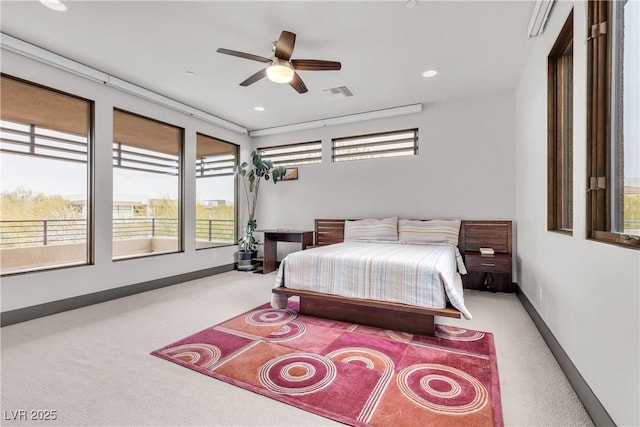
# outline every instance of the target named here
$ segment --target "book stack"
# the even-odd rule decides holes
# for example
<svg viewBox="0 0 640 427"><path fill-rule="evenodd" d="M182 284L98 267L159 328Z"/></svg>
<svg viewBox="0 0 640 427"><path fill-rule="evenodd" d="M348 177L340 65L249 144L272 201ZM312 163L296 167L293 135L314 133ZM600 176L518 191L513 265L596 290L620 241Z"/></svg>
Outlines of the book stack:
<svg viewBox="0 0 640 427"><path fill-rule="evenodd" d="M481 255L494 255L494 249L489 247L481 247L480 250Z"/></svg>

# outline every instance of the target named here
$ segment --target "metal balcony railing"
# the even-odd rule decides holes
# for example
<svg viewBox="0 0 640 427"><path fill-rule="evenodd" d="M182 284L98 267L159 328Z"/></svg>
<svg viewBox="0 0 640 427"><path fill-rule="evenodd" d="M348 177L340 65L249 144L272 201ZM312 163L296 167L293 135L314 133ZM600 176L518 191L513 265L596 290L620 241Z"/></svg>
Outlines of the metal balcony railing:
<svg viewBox="0 0 640 427"><path fill-rule="evenodd" d="M151 218L145 217L143 218L114 218L112 231L113 235L113 240L121 240L160 237L178 237L178 219L174 218Z"/></svg>
<svg viewBox="0 0 640 427"><path fill-rule="evenodd" d="M86 220L20 220L0 221L0 248L9 248L42 246L60 244L65 244L82 243L86 241L87 228L87 224Z"/></svg>
<svg viewBox="0 0 640 427"><path fill-rule="evenodd" d="M235 222L232 220L197 220L195 225L196 227L196 240L203 240L211 242L229 242L231 243L235 241Z"/></svg>
<svg viewBox="0 0 640 427"><path fill-rule="evenodd" d="M46 220L20 220L0 221L0 249L81 243L85 243L87 236L87 221L82 219L76 220L60 220L48 219ZM160 237L178 237L178 220L174 218L145 218L119 218L113 220L113 240L121 240ZM196 221L196 239L214 242L233 242L235 228L233 220L211 220L201 219Z"/></svg>

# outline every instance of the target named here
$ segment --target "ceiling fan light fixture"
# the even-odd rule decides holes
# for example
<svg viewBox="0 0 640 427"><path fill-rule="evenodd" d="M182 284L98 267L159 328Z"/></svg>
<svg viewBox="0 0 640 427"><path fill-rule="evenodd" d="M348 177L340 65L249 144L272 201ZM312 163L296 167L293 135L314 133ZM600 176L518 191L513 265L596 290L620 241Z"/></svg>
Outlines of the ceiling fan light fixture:
<svg viewBox="0 0 640 427"><path fill-rule="evenodd" d="M266 72L268 79L276 83L288 83L292 81L294 74L294 70L288 61L283 61L275 57L271 64L266 68Z"/></svg>
<svg viewBox="0 0 640 427"><path fill-rule="evenodd" d="M40 0L40 3L49 8L56 11L63 12L67 10L67 7L59 0Z"/></svg>

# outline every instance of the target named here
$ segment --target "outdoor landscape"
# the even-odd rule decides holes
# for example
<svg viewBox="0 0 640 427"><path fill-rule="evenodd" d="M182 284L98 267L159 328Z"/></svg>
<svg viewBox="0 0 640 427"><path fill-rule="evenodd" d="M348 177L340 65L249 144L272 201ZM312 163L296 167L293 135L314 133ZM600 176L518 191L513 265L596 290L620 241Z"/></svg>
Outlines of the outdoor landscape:
<svg viewBox="0 0 640 427"><path fill-rule="evenodd" d="M85 201L74 200L58 195L47 195L22 188L9 192L3 192L0 196L0 263L3 273L34 267L38 265L51 266L42 259L48 255L38 252L25 250L48 247L58 247L53 263L67 264L86 260L87 227ZM152 245L146 250L140 250L140 244L129 249L123 245L127 241L139 241L168 240L176 242L178 234L178 205L175 199L164 198L141 201L124 215L114 205L113 228L114 252L119 251L113 256L138 255L155 252ZM198 248L232 244L235 242L235 212L233 202L217 201L213 204L202 200L196 207L196 239ZM64 257L64 251L60 251L61 245L68 245L68 258Z"/></svg>

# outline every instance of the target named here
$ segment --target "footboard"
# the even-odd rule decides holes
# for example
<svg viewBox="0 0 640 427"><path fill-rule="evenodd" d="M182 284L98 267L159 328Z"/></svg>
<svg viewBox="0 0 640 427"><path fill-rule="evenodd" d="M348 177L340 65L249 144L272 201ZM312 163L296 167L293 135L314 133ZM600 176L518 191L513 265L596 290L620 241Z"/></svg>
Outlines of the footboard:
<svg viewBox="0 0 640 427"><path fill-rule="evenodd" d="M298 296L300 300L300 314L337 320L364 325L422 335L435 335L435 315L455 318L460 318L462 313L451 307L440 309L419 307L402 304L372 300L354 299L328 294L324 294L310 291L290 289L281 287L273 289L272 293L287 296Z"/></svg>

